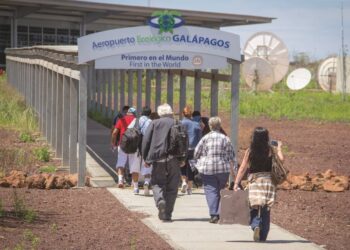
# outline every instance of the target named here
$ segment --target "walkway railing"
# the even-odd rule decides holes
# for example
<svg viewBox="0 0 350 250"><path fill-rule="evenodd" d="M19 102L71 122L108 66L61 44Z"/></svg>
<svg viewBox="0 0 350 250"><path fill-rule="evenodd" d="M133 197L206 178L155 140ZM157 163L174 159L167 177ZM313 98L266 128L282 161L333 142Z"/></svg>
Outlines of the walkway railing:
<svg viewBox="0 0 350 250"><path fill-rule="evenodd" d="M87 87L88 65L77 65L77 46L39 46L37 47L15 49L6 49L6 58L8 81L13 86L24 96L26 104L35 110L38 118L40 130L54 150L57 158L62 158L62 167L68 167L71 173L78 173L78 186L83 186L85 181L86 167L86 132L87 110Z"/></svg>

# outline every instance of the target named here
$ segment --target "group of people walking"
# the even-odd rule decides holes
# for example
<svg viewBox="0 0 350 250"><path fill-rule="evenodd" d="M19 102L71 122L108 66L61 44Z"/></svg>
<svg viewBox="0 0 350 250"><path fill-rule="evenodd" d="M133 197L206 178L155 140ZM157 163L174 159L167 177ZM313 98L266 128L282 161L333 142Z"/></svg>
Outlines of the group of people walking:
<svg viewBox="0 0 350 250"><path fill-rule="evenodd" d="M199 173L202 180L210 217L209 223L217 223L220 218L220 191L226 187L230 176L235 180L233 189L238 192L240 181L248 170L249 176L249 196L251 219L250 224L253 231L255 241L265 241L268 235L270 220L270 209L275 201L276 188L271 179L272 157L273 152L267 129L258 126L253 132L251 143L246 151L239 170L236 168L237 164L233 146L229 138L222 129L220 117L212 117L207 120L202 118L199 111L192 112L190 107L186 106L183 111L183 118L180 123L185 128L188 138L187 158L183 159L169 152L169 135L176 122L172 108L167 104L162 104L157 109L156 115L148 107L144 107L140 118L136 118L136 109L132 107L125 107L122 114L115 120L112 132L112 148L118 148L118 157L116 166L118 174L118 187L124 188L124 169L128 160L134 194L139 194L138 182L140 173L145 177L144 186L145 195L149 195L149 188L152 184L153 196L157 207L159 219L165 222L172 222L172 215L180 184L180 192L191 195L195 175ZM126 130L136 126L140 129L142 141L136 153L127 154L118 146ZM277 144L277 156L282 160L281 142Z"/></svg>

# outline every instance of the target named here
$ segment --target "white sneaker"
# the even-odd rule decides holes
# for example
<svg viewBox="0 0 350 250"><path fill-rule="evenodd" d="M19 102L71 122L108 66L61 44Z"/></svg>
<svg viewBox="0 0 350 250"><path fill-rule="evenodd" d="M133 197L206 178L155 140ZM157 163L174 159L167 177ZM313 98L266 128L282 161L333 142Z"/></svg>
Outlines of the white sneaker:
<svg viewBox="0 0 350 250"><path fill-rule="evenodd" d="M149 183L146 182L144 185L144 196L149 196L150 194L149 187Z"/></svg>
<svg viewBox="0 0 350 250"><path fill-rule="evenodd" d="M181 193L186 193L187 188L187 184L185 183L183 183L181 189Z"/></svg>
<svg viewBox="0 0 350 250"><path fill-rule="evenodd" d="M187 189L187 193L188 195L192 195L192 189L188 188L190 189Z"/></svg>

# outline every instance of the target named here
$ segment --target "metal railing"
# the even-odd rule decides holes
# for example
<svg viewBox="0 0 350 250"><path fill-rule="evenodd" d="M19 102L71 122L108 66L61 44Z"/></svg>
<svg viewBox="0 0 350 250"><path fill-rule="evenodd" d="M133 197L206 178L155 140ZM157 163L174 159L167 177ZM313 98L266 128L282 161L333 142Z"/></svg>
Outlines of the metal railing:
<svg viewBox="0 0 350 250"><path fill-rule="evenodd" d="M38 46L34 47L15 49L6 49L6 58L8 82L20 92L24 96L26 104L36 111L40 130L54 151L57 158L62 158L62 168L69 168L70 173L78 173L78 186L84 186L86 170L86 133L87 111L87 91L88 65L77 65L77 46Z"/></svg>

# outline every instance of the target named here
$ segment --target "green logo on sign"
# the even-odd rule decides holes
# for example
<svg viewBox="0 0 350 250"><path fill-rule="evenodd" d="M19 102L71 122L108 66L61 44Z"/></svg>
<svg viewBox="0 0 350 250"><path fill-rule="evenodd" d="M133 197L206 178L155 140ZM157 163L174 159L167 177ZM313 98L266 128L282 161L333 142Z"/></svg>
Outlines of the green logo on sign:
<svg viewBox="0 0 350 250"><path fill-rule="evenodd" d="M173 33L173 29L179 27L184 24L184 20L181 17L181 13L177 11L171 10L172 11L165 10L163 11L156 11L152 13L152 17L150 18L148 22L150 26L154 27L159 29L159 34L161 34L164 32L168 32Z"/></svg>

